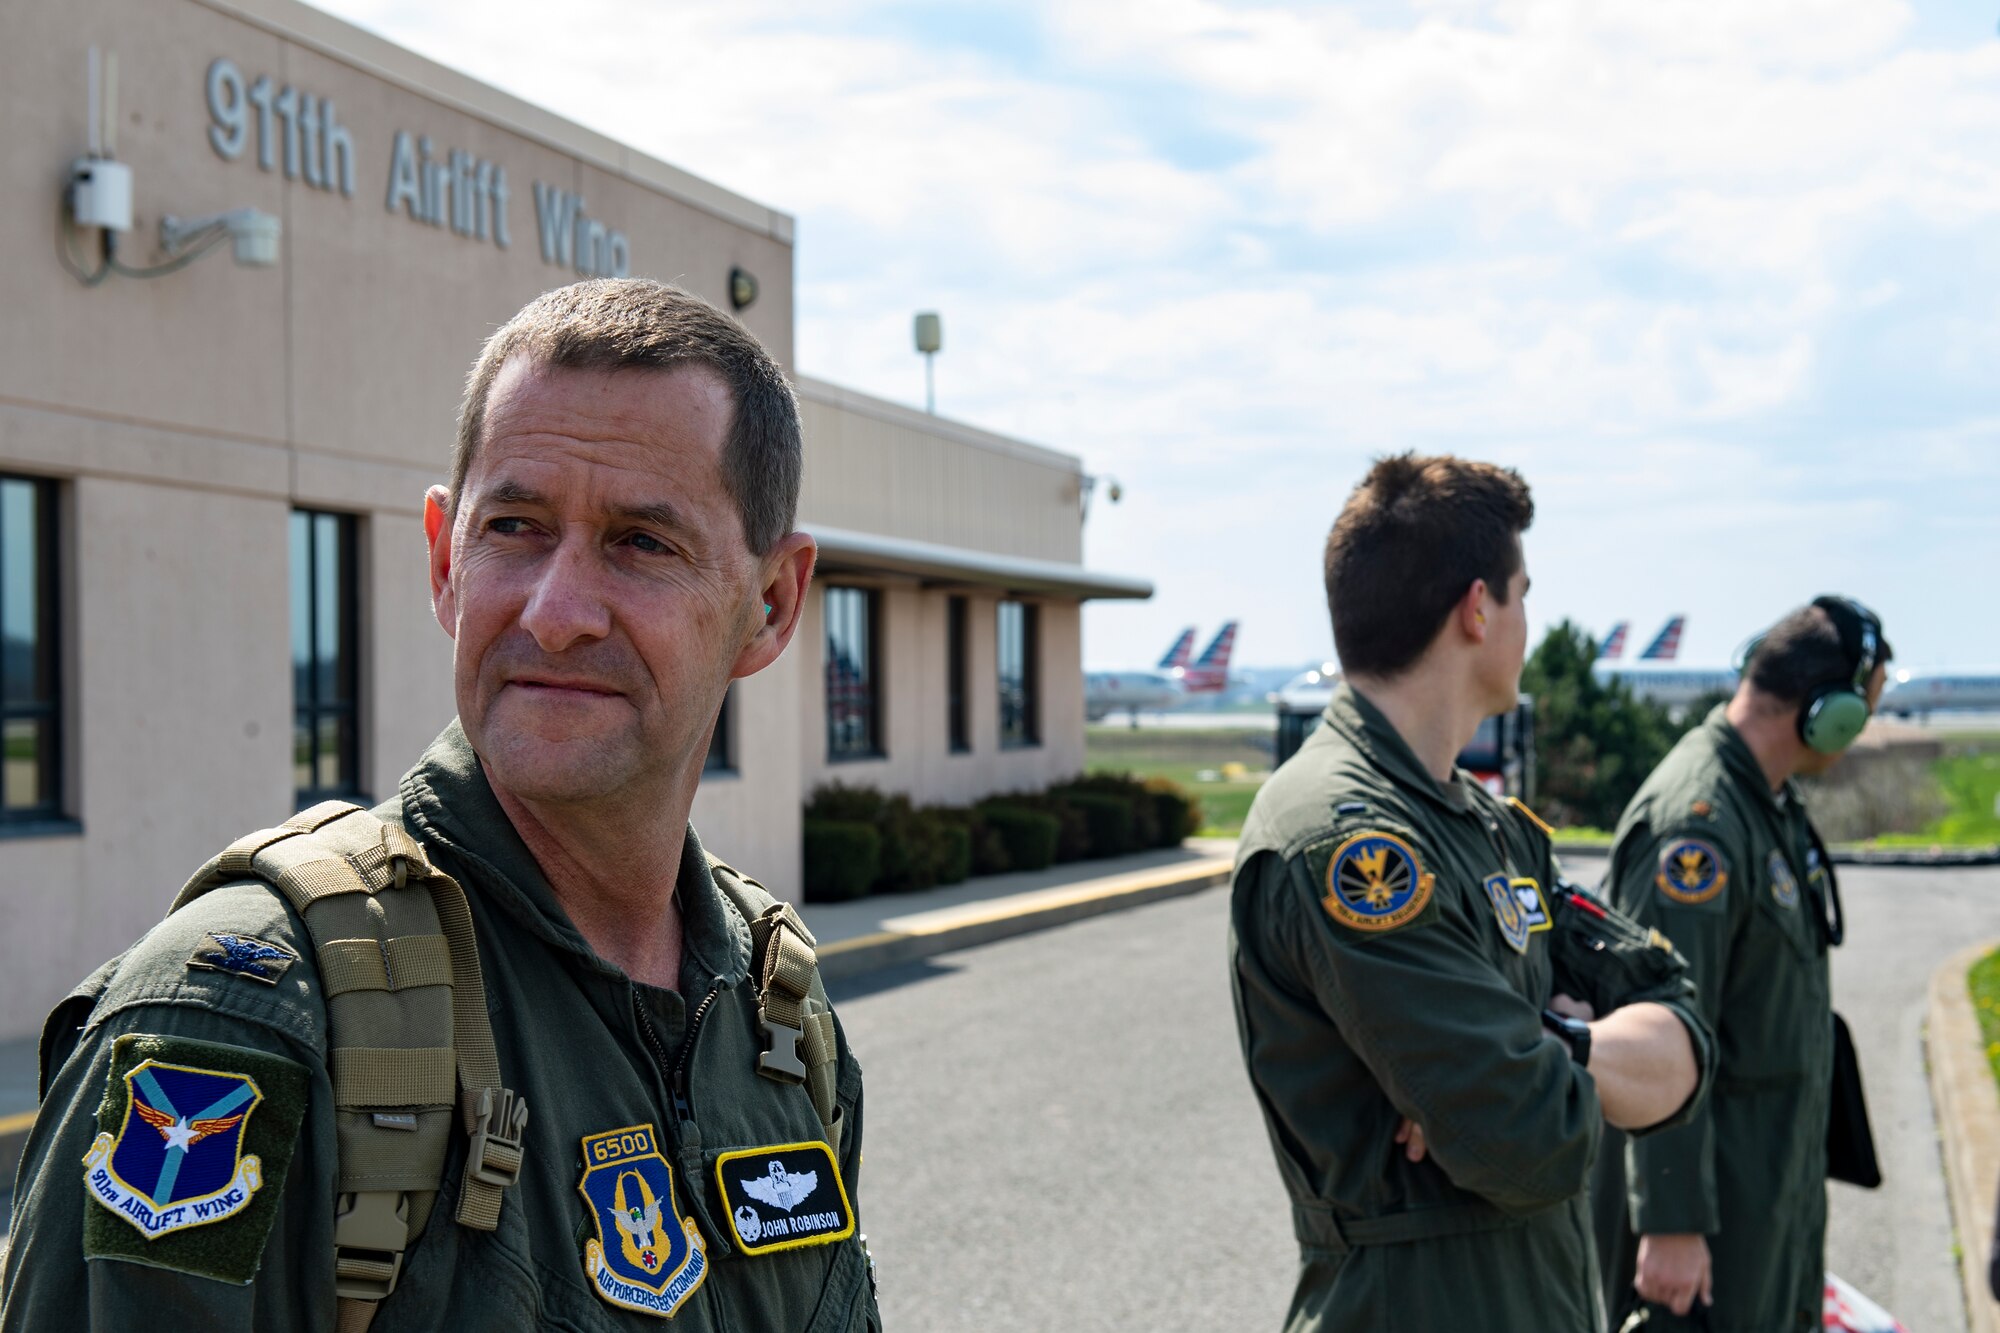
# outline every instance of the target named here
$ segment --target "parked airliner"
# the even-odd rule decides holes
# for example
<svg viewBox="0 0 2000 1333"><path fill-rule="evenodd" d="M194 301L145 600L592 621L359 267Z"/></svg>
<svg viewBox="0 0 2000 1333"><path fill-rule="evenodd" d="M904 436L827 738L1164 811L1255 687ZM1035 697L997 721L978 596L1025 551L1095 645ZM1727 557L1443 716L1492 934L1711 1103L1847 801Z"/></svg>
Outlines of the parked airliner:
<svg viewBox="0 0 2000 1333"><path fill-rule="evenodd" d="M1114 712L1128 712L1136 726L1139 712L1158 712L1177 707L1193 696L1221 692L1228 684L1228 667L1239 622L1227 622L1198 658L1189 659L1196 630L1189 626L1177 639L1153 671L1086 673L1085 714L1087 721L1099 721Z"/></svg>

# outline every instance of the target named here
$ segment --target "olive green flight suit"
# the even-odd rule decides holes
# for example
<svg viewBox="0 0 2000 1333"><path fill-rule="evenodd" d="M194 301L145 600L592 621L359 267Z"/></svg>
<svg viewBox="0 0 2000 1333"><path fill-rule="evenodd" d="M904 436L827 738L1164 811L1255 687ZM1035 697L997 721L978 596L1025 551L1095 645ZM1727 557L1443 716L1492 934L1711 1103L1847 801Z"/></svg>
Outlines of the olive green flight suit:
<svg viewBox="0 0 2000 1333"><path fill-rule="evenodd" d="M1714 1093L1687 1124L1632 1144L1622 1158L1608 1153L1598 1172L1600 1242L1606 1255L1607 1302L1615 1308L1637 1300L1630 1288L1637 1234L1703 1234L1709 1239L1715 1306L1682 1318L1655 1307L1648 1330L1708 1328L1716 1333L1766 1333L1818 1327L1823 1314L1826 1140L1833 1047L1827 950L1815 918L1824 881L1803 801L1792 783L1775 795L1751 752L1719 707L1682 739L1641 787L1619 822L1606 889L1619 909L1668 935L1687 960L1720 1048ZM1629 1212L1607 1206L1622 1195L1629 1174Z"/></svg>
<svg viewBox="0 0 2000 1333"><path fill-rule="evenodd" d="M372 1333L412 1330L774 1330L855 1333L880 1327L869 1264L859 1237L752 1255L739 1252L717 1178L719 1154L827 1138L805 1088L758 1075L761 1041L748 924L717 886L691 828L677 885L685 939L681 993L637 983L597 956L570 921L501 809L462 731L454 721L376 814L403 827L467 890L502 1074L530 1106L522 1173L506 1192L497 1232L476 1231L453 1222L468 1140L454 1133L437 1202ZM0 1328L10 1333L50 1330L247 1329L329 1333L335 1326L333 1217L336 1153L324 996L312 946L297 915L268 885L249 883L214 890L170 917L54 1011L43 1040L44 1103L27 1145L15 1193L12 1248L0 1277ZM86 1216L101 1205L86 1193L83 1159L98 1128L98 1104L126 1091L106 1088L117 1037L134 1033L207 1042L267 1075L298 1067L306 1105L296 1140L265 1153L264 1175L282 1195L247 1286L114 1258L85 1258ZM673 1208L698 1228L708 1272L668 1322L608 1303L585 1276L585 1242L599 1233L580 1188L586 1135L648 1125L672 1170ZM214 931L286 946L300 955L275 986L188 963ZM852 1200L862 1151L861 1072L842 1034L837 1071L839 1173ZM251 1214L194 1229L223 1248Z"/></svg>
<svg viewBox="0 0 2000 1333"><path fill-rule="evenodd" d="M1541 1012L1556 992L1588 1001L1598 1014L1644 999L1669 1004L1688 1026L1704 1076L1688 1105L1700 1101L1713 1056L1681 962L1663 943L1592 900L1560 887L1548 836L1533 818L1491 796L1462 770L1446 785L1431 777L1377 708L1342 685L1318 729L1258 794L1241 839L1233 887L1230 965L1240 1040L1292 1208L1303 1263L1286 1328L1292 1333L1601 1333L1604 1323L1585 1189L1603 1125L1593 1077L1543 1025ZM1392 1138L1405 1116L1424 1129L1430 1155L1412 1164Z"/></svg>

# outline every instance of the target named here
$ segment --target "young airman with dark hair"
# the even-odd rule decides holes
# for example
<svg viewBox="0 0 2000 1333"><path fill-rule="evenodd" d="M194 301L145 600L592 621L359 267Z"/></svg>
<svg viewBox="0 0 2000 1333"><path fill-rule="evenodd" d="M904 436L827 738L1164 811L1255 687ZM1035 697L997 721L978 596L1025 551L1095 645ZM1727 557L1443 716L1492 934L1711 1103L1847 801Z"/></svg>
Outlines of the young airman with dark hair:
<svg viewBox="0 0 2000 1333"><path fill-rule="evenodd" d="M1328 539L1324 574L1344 678L1315 733L1259 793L1242 836L1232 892L1231 975L1242 1048L1291 1202L1302 1263L1287 1328L1601 1333L1604 1324L1585 1188L1605 1120L1637 1131L1685 1118L1705 1087L1712 1047L1679 958L1659 939L1559 881L1546 828L1525 807L1495 798L1452 762L1484 718L1513 707L1525 650L1527 575L1519 537L1534 517L1528 487L1513 470L1455 458L1406 455L1379 460L1345 505Z"/></svg>

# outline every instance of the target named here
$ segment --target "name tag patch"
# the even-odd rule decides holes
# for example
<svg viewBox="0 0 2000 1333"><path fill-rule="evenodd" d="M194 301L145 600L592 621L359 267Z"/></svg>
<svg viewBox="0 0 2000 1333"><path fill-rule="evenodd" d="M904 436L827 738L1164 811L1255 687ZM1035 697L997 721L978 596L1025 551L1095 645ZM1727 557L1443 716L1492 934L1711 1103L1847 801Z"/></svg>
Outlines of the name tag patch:
<svg viewBox="0 0 2000 1333"><path fill-rule="evenodd" d="M718 1186L739 1248L748 1256L841 1241L854 1234L854 1213L831 1148L824 1142L804 1142L732 1151L718 1155L715 1168Z"/></svg>
<svg viewBox="0 0 2000 1333"><path fill-rule="evenodd" d="M1767 865L1771 890L1775 901L1782 907L1795 909L1799 900L1799 888L1797 880L1781 851L1774 849L1769 854Z"/></svg>
<svg viewBox="0 0 2000 1333"><path fill-rule="evenodd" d="M259 938L215 931L188 957L187 966L231 973L274 987L290 966L298 960L298 954L285 946Z"/></svg>
<svg viewBox="0 0 2000 1333"><path fill-rule="evenodd" d="M672 1167L661 1153L656 1129L651 1124L629 1126L586 1136L581 1140L584 1171L577 1187L589 1207L597 1236L584 1244L584 1268L593 1288L609 1304L663 1318L671 1317L705 1280L708 1260L697 1229L675 1207Z"/></svg>

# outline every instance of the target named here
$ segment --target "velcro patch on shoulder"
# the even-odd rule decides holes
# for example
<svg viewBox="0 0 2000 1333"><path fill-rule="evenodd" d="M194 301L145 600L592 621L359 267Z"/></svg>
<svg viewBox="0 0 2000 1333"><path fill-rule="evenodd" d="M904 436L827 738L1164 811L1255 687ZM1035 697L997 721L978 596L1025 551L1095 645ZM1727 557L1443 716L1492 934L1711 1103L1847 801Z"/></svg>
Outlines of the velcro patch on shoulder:
<svg viewBox="0 0 2000 1333"><path fill-rule="evenodd" d="M245 977L274 987L292 964L299 961L299 954L285 945L257 937L218 931L208 934L187 960L187 967L213 970Z"/></svg>
<svg viewBox="0 0 2000 1333"><path fill-rule="evenodd" d="M832 1150L826 1143L814 1141L742 1149L719 1154L715 1165L716 1179L738 1248L746 1255L758 1255L842 1241L856 1230L853 1209Z"/></svg>
<svg viewBox="0 0 2000 1333"><path fill-rule="evenodd" d="M1715 901L1727 885L1729 874L1724 858L1713 842L1700 838L1675 837L1662 840L1655 885L1671 901L1684 905L1699 905Z"/></svg>
<svg viewBox="0 0 2000 1333"><path fill-rule="evenodd" d="M304 1115L309 1077L303 1065L272 1053L187 1038L128 1033L114 1042L106 1095L99 1110L98 1133L83 1161L84 1186L97 1207L86 1210L83 1241L86 1258L124 1259L242 1286L255 1277L278 1207Z"/></svg>
<svg viewBox="0 0 2000 1333"><path fill-rule="evenodd" d="M1325 853L1327 859L1318 881L1325 894L1320 901L1329 919L1348 929L1370 935L1391 931L1436 917L1433 905L1435 878L1423 865L1415 846L1401 834L1372 830L1346 836Z"/></svg>

